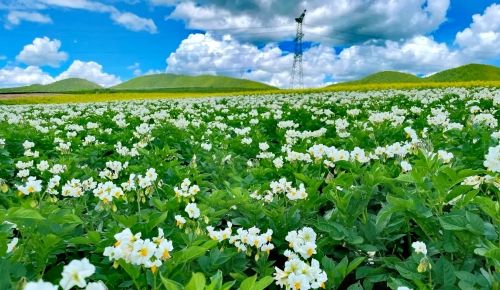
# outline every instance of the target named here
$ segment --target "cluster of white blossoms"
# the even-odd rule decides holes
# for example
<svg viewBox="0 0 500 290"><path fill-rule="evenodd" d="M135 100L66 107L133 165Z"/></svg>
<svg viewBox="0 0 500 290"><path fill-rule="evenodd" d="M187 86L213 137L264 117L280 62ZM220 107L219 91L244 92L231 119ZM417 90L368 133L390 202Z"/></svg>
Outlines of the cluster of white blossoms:
<svg viewBox="0 0 500 290"><path fill-rule="evenodd" d="M119 161L107 161L106 164L106 168L99 172L99 177L106 179L106 178L112 180L117 179L119 176L120 172L128 167L128 162L123 163L123 164Z"/></svg>
<svg viewBox="0 0 500 290"><path fill-rule="evenodd" d="M158 177L158 176L155 169L153 168L149 168L146 172L144 176L142 175L138 175L133 173L129 175L129 177L127 181L122 183L121 186L122 187L124 191L133 191L139 189L147 189L153 186L156 181Z"/></svg>
<svg viewBox="0 0 500 290"><path fill-rule="evenodd" d="M316 238L317 236L313 229L308 227L304 227L298 231L290 231L284 239L289 243L289 247L292 248L294 252L300 255L304 259L309 259L312 255L316 254Z"/></svg>
<svg viewBox="0 0 500 290"><path fill-rule="evenodd" d="M154 272L167 260L171 257L171 252L173 249L172 241L168 240L164 237L164 232L160 227L158 230L158 236L151 239L141 239L141 233L133 234L128 227L121 232L114 235L116 241L114 246L106 247L104 251L103 255L107 257L112 261L116 261L122 259L126 262L133 265L142 266L149 268Z"/></svg>
<svg viewBox="0 0 500 290"><path fill-rule="evenodd" d="M232 235L233 230L232 227L232 223L228 222L226 228L218 230L214 230L214 227L210 226L206 227L206 228L211 239L221 242L225 240L228 240L230 244L234 245L239 251L244 252L251 253L250 249L253 247L262 252L266 252L269 254L270 251L276 247L271 243L273 231L269 228L264 234L260 234L261 230L257 227L253 227L247 230L239 227L236 231L236 234Z"/></svg>
<svg viewBox="0 0 500 290"><path fill-rule="evenodd" d="M286 287L286 289L303 290L325 288L325 284L327 280L327 276L325 272L321 270L319 262L314 258L309 262L306 260L316 253L316 234L312 228L305 227L297 231L293 231L289 232L285 239L289 242L289 246L294 251L286 250L284 254L289 259L285 263L283 271L279 267L275 267L274 277L278 286L282 287Z"/></svg>
<svg viewBox="0 0 500 290"><path fill-rule="evenodd" d="M296 188L292 186L292 182L287 182L286 178L282 178L277 181L272 181L270 184L271 191L273 195L280 194L284 193L288 199L292 200L305 199L306 199L308 195L306 191L303 183L300 184L298 188Z"/></svg>
<svg viewBox="0 0 500 290"><path fill-rule="evenodd" d="M32 149L35 145L35 143L27 140L22 144L25 151L24 152L24 156L29 157L38 158L39 156L39 152L37 151L33 151Z"/></svg>
<svg viewBox="0 0 500 290"><path fill-rule="evenodd" d="M72 260L69 264L64 266L62 273L62 278L59 285L63 290L67 290L71 289L75 286L82 288L86 290L107 290L107 288L102 281L92 282L89 283L85 280L94 274L96 269L94 265L91 264L87 258L84 258L80 260ZM24 286L23 290L56 290L60 288L56 285L52 285L54 284L40 280L36 282L29 282Z"/></svg>
<svg viewBox="0 0 500 290"><path fill-rule="evenodd" d="M497 147L490 147L488 151L487 155L485 155L485 160L483 164L489 171L496 172L500 172L500 145L495 146Z"/></svg>
<svg viewBox="0 0 500 290"><path fill-rule="evenodd" d="M249 253L252 246L253 247L260 251L269 253L274 248L274 244L271 243L273 231L269 229L265 232L261 234L261 230L255 226L248 229L239 228L236 230L236 234L229 236L229 243L233 245L240 251ZM228 227L231 227L232 225L228 223Z"/></svg>
<svg viewBox="0 0 500 290"><path fill-rule="evenodd" d="M185 178L181 184L180 187L174 187L174 191L176 195L176 197L182 197L189 198L193 199L196 194L200 192L200 189L198 185L191 185L191 181L187 178Z"/></svg>
<svg viewBox="0 0 500 290"><path fill-rule="evenodd" d="M98 197L104 204L106 204L110 203L113 199L114 198L118 199L122 197L124 194L123 190L112 182L108 181L104 183L99 183L95 189L93 190L94 196Z"/></svg>
<svg viewBox="0 0 500 290"><path fill-rule="evenodd" d="M92 180L94 179L90 178L89 179L82 181L78 179L72 179L66 182L66 184L62 187L61 191L61 195L63 196L76 197L81 197L86 191L90 191L94 189L97 185L98 184ZM53 180L55 186L60 180L61 179L57 180ZM54 188L51 194L57 194L57 190L56 192Z"/></svg>

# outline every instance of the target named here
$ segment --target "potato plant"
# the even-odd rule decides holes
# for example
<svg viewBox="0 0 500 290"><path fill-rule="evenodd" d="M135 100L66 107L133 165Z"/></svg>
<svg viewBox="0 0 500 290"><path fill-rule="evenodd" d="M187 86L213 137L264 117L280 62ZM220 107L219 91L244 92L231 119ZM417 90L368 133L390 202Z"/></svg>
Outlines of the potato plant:
<svg viewBox="0 0 500 290"><path fill-rule="evenodd" d="M500 289L500 267L500 144L499 117L500 89L477 87L292 94L74 104L0 106L0 289L352 289Z"/></svg>

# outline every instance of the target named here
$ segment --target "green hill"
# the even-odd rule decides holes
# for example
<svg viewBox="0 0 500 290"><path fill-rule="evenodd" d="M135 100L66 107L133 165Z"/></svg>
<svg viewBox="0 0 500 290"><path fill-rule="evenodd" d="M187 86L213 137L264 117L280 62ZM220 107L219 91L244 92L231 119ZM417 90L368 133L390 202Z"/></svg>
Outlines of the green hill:
<svg viewBox="0 0 500 290"><path fill-rule="evenodd" d="M74 78L70 78L62 80L49 84L45 85L41 85L37 84L28 86L13 88L8 88L0 89L0 93L52 93L75 92L92 91L102 89L102 87L94 83L84 79Z"/></svg>
<svg viewBox="0 0 500 290"><path fill-rule="evenodd" d="M347 82L349 84L362 84L383 83L409 83L420 82L423 80L416 76L411 74L394 71L381 71L383 72L378 72L367 76L361 79L355 81Z"/></svg>
<svg viewBox="0 0 500 290"><path fill-rule="evenodd" d="M340 83L328 86L329 87L348 85L380 84L407 83L409 84L414 83L424 84L428 83L451 82L485 81L500 81L500 68L495 66L479 64L470 64L451 69L445 70L424 78L420 78L411 74L393 71L383 71L372 74L357 80Z"/></svg>
<svg viewBox="0 0 500 290"><path fill-rule="evenodd" d="M141 76L125 82L111 88L111 90L122 91L136 91L159 90L179 90L179 89L191 91L204 90L253 90L274 89L274 87L261 83L253 81L222 76L205 75L195 76L191 76L171 74L155 74L153 75Z"/></svg>
<svg viewBox="0 0 500 290"><path fill-rule="evenodd" d="M471 81L496 81L500 80L500 68L495 66L479 64L470 64L462 66L456 68L445 70L425 78L426 81L439 82L448 82Z"/></svg>

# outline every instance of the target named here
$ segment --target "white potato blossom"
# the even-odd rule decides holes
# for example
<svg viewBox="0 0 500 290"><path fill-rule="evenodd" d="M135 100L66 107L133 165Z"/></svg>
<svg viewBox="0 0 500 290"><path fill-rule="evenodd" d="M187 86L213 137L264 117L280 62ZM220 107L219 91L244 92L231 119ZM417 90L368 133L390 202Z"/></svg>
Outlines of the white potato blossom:
<svg viewBox="0 0 500 290"><path fill-rule="evenodd" d="M72 260L69 264L64 266L62 274L62 278L59 284L63 290L67 290L72 288L75 286L82 288L87 285L86 279L95 273L95 266L91 264L87 258L83 258L82 260Z"/></svg>
<svg viewBox="0 0 500 290"><path fill-rule="evenodd" d="M271 190L274 195L279 194L285 194L288 199L293 200L306 199L308 195L306 191L303 183L300 184L298 188L296 188L292 186L292 182L287 182L286 178L282 178L277 181L271 181L270 186Z"/></svg>
<svg viewBox="0 0 500 290"><path fill-rule="evenodd" d="M104 204L107 204L111 202L114 198L118 199L122 197L124 194L123 190L112 182L110 181L106 181L108 182L97 184L97 188L93 189L94 196L98 197Z"/></svg>
<svg viewBox="0 0 500 290"><path fill-rule="evenodd" d="M16 248L16 247L18 243L19 239L16 237L14 237L7 245L7 251L5 252L10 253Z"/></svg>
<svg viewBox="0 0 500 290"><path fill-rule="evenodd" d="M186 223L186 219L180 215L175 215L174 218L176 222L176 226L181 227Z"/></svg>
<svg viewBox="0 0 500 290"><path fill-rule="evenodd" d="M403 172L407 172L412 170L412 166L408 161L402 160L400 164L403 171Z"/></svg>
<svg viewBox="0 0 500 290"><path fill-rule="evenodd" d="M316 234L312 228L305 227L297 231L292 231L287 234L285 240L289 242L289 246L294 251L286 250L284 254L289 260L285 262L283 270L276 266L275 269L274 278L278 286L288 289L312 289L325 288L325 284L327 280L327 276L325 272L321 270L319 262L315 259L311 259L311 262L306 261L316 253Z"/></svg>
<svg viewBox="0 0 500 290"><path fill-rule="evenodd" d="M141 239L141 233L133 234L128 227L121 232L114 235L116 241L114 246L106 247L104 251L103 255L109 258L111 261L123 259L127 263L148 268L154 273L162 266L163 262L171 258L171 253L173 249L172 241L165 238L163 229L159 228L158 231L158 236L151 239Z"/></svg>
<svg viewBox="0 0 500 290"><path fill-rule="evenodd" d="M427 255L427 249L426 244L420 241L417 241L412 243L412 247L414 248L415 253L420 253L424 255Z"/></svg>
<svg viewBox="0 0 500 290"><path fill-rule="evenodd" d="M59 287L56 285L51 284L53 283L47 282L46 282L40 279L36 282L29 282L24 286L23 290L58 290Z"/></svg>
<svg viewBox="0 0 500 290"><path fill-rule="evenodd" d="M451 152L448 152L444 150L438 150L438 158L444 163L450 163L454 156Z"/></svg>
<svg viewBox="0 0 500 290"><path fill-rule="evenodd" d="M261 234L261 229L254 227L248 229L240 228L236 229L236 233L234 235L233 232L232 223L228 222L226 228L218 230L216 230L211 225L206 228L209 235L211 239L216 240L220 242L227 240L230 244L235 246L238 250L238 251L250 253L252 247L262 252L266 252L269 254L270 251L274 249L274 244L271 243L273 231L269 229L265 232Z"/></svg>
<svg viewBox="0 0 500 290"><path fill-rule="evenodd" d="M40 192L42 189L42 180L38 180L36 177L30 176L24 185L18 185L17 188L19 191L25 195L31 195L29 194Z"/></svg>
<svg viewBox="0 0 500 290"><path fill-rule="evenodd" d="M185 206L185 211L191 219L196 219L200 217L200 212L199 208L198 208L196 203L188 203L186 207Z"/></svg>
<svg viewBox="0 0 500 290"><path fill-rule="evenodd" d="M181 184L180 187L174 187L174 191L176 195L176 197L193 198L195 196L200 192L200 190L199 186L195 184L191 185L191 181L187 178L185 178Z"/></svg>
<svg viewBox="0 0 500 290"><path fill-rule="evenodd" d="M485 160L483 164L489 171L496 172L500 172L500 145L495 146L497 147L489 147L488 152L485 156Z"/></svg>

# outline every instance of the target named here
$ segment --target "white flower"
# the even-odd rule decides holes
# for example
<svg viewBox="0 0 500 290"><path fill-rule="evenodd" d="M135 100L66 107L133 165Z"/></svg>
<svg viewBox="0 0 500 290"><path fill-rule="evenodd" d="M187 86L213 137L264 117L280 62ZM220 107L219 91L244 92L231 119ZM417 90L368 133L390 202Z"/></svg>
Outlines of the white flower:
<svg viewBox="0 0 500 290"><path fill-rule="evenodd" d="M58 286L53 284L49 282L44 282L44 281L40 279L39 281L35 282L29 282L25 285L24 290L57 290L58 288Z"/></svg>
<svg viewBox="0 0 500 290"><path fill-rule="evenodd" d="M50 166L49 165L48 161L44 160L43 160L38 164L37 165L37 169L41 171L42 172L43 172L49 169Z"/></svg>
<svg viewBox="0 0 500 290"><path fill-rule="evenodd" d="M451 152L448 152L444 150L438 150L438 158L444 162L442 163L450 163L454 156Z"/></svg>
<svg viewBox="0 0 500 290"><path fill-rule="evenodd" d="M400 286L396 289L399 290L413 290L411 288L404 286Z"/></svg>
<svg viewBox="0 0 500 290"><path fill-rule="evenodd" d="M99 282L93 282L89 283L85 289L86 290L107 290L108 288L106 286L102 281L97 281Z"/></svg>
<svg viewBox="0 0 500 290"><path fill-rule="evenodd" d="M488 153L485 157L485 160L483 164L489 171L496 172L500 172L500 145L497 145L499 146L489 148Z"/></svg>
<svg viewBox="0 0 500 290"><path fill-rule="evenodd" d="M413 247L416 253L421 253L425 255L427 255L427 249L425 243L418 241L412 243L412 247Z"/></svg>
<svg viewBox="0 0 500 290"><path fill-rule="evenodd" d="M183 217L179 215L175 215L176 225L180 227L181 226L185 224L186 223L186 219Z"/></svg>
<svg viewBox="0 0 500 290"><path fill-rule="evenodd" d="M18 238L16 237L14 238L8 243L7 248L7 253L8 253L12 252L15 248L18 242Z"/></svg>
<svg viewBox="0 0 500 290"><path fill-rule="evenodd" d="M27 181L25 185L19 185L17 186L18 190L24 194L24 195L28 195L32 193L39 192L41 191L42 187L42 182L41 180L37 180L36 177L29 176Z"/></svg>
<svg viewBox="0 0 500 290"><path fill-rule="evenodd" d="M200 212L199 208L198 208L196 203L189 203L185 208L185 212L188 214L189 218L193 218L196 219L200 216Z"/></svg>
<svg viewBox="0 0 500 290"><path fill-rule="evenodd" d="M65 290L71 289L73 286L77 286L81 288L85 287L88 283L84 280L89 277L95 273L95 266L91 264L87 258L83 258L82 260L75 260L71 261L68 265L64 266L62 274L62 279L60 282L60 286Z"/></svg>
<svg viewBox="0 0 500 290"><path fill-rule="evenodd" d="M407 172L412 170L412 167L410 163L406 161L402 160L400 164L403 171L403 172Z"/></svg>

